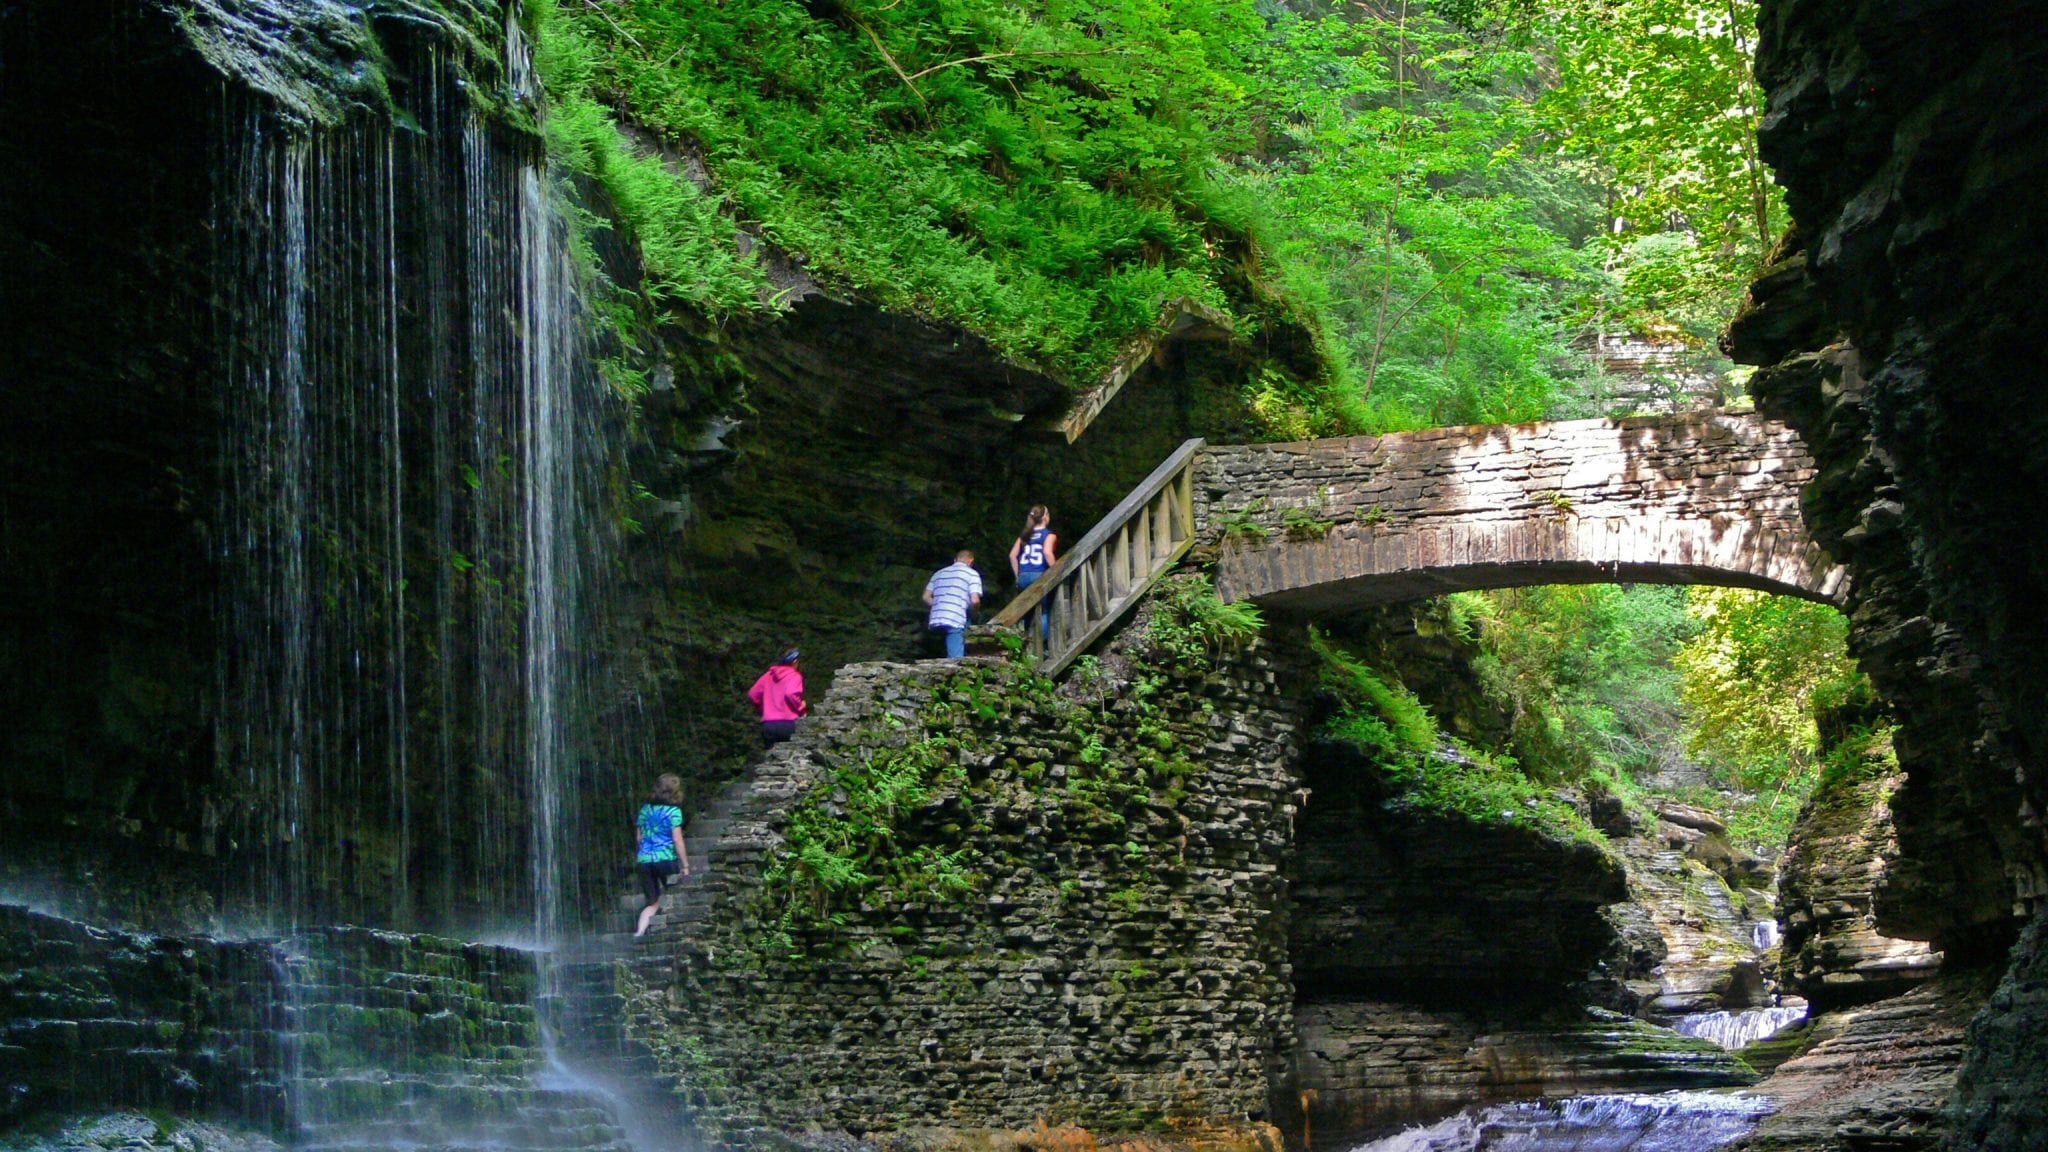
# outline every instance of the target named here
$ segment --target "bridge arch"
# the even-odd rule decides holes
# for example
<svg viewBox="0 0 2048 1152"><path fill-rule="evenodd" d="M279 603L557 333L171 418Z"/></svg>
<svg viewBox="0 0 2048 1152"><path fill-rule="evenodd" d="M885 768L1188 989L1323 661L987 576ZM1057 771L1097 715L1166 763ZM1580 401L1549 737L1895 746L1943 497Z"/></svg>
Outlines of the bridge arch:
<svg viewBox="0 0 2048 1152"><path fill-rule="evenodd" d="M1756 589L1843 606L1849 574L1809 537L1799 511L1799 491L1815 470L1806 447L1789 427L1753 415L1714 412L1676 416L1440 428L1381 436L1205 448L1195 469L1196 539L1215 557L1218 594L1301 611L1334 611L1464 590L1541 584L1620 582L1721 585Z"/></svg>

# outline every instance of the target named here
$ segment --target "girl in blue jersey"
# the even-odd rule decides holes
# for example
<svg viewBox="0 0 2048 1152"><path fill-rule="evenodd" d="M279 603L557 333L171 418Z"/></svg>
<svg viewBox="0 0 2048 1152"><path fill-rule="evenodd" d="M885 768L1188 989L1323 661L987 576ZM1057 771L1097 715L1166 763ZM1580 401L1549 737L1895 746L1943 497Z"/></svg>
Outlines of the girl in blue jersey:
<svg viewBox="0 0 2048 1152"><path fill-rule="evenodd" d="M1058 538L1049 528L1049 510L1042 504L1031 507L1025 525L1010 549L1009 559L1019 590L1026 588L1057 562L1056 550Z"/></svg>
<svg viewBox="0 0 2048 1152"><path fill-rule="evenodd" d="M644 935L658 909L665 881L678 873L690 875L690 867L682 828L686 819L681 809L682 793L680 777L673 774L663 774L658 779L648 801L640 807L635 826L638 844L637 863L647 901L639 916L634 936Z"/></svg>
<svg viewBox="0 0 2048 1152"><path fill-rule="evenodd" d="M1025 526L1013 543L1009 558L1019 591L1026 589L1056 563L1058 536L1049 530L1049 509L1041 504L1030 508ZM1042 640L1050 644L1050 600L1045 602L1045 610L1040 613Z"/></svg>

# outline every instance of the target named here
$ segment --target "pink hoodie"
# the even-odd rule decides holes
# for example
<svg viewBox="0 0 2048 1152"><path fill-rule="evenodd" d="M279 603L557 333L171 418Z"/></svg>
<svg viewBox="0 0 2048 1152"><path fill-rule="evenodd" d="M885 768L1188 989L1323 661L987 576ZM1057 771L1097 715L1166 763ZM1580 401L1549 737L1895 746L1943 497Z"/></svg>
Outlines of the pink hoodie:
<svg viewBox="0 0 2048 1152"><path fill-rule="evenodd" d="M804 683L800 672L793 665L777 664L770 667L754 684L748 694L749 699L761 709L761 717L764 722L795 720L805 714L807 705L803 698Z"/></svg>

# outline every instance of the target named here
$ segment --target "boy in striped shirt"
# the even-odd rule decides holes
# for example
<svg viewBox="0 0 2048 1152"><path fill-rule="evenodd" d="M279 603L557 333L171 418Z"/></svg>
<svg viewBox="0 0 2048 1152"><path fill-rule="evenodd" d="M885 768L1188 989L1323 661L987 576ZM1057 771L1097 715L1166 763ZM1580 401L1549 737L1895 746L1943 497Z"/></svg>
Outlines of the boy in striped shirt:
<svg viewBox="0 0 2048 1152"><path fill-rule="evenodd" d="M975 557L970 549L958 552L953 563L933 574L924 589L922 599L929 607L928 628L944 633L946 657L950 659L962 658L965 650L964 634L969 622L969 611L979 604L983 591L981 576L972 565Z"/></svg>

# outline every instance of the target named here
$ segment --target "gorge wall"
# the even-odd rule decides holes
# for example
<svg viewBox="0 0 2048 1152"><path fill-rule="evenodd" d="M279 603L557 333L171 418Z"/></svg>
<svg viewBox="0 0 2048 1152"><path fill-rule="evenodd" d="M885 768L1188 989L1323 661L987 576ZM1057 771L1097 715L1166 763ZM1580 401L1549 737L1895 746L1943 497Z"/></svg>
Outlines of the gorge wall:
<svg viewBox="0 0 2048 1152"><path fill-rule="evenodd" d="M1855 570L1851 649L1900 712L1899 755L1907 780L1891 802L1902 854L1876 904L1879 930L1933 941L1957 961L1996 961L2026 918L2039 916L2044 857L2039 816L2047 802L2048 650L2047 528L2035 507L2048 477L2048 397L2039 386L2048 312L2048 278L2036 256L2048 231L2036 194L2048 172L2048 99L2036 81L2048 59L2039 2L1880 4L1834 0L1766 0L1757 72L1769 96L1761 142L1785 189L1797 230L1729 337L1737 358L1764 366L1753 385L1760 404L1797 425L1822 465L1806 499L1807 520L1826 547ZM2030 927L2012 954L2009 978L1977 1021L1955 1105L1959 1146L2038 1147L2048 1131L2048 1049L2034 992L2045 964L2040 931Z"/></svg>

